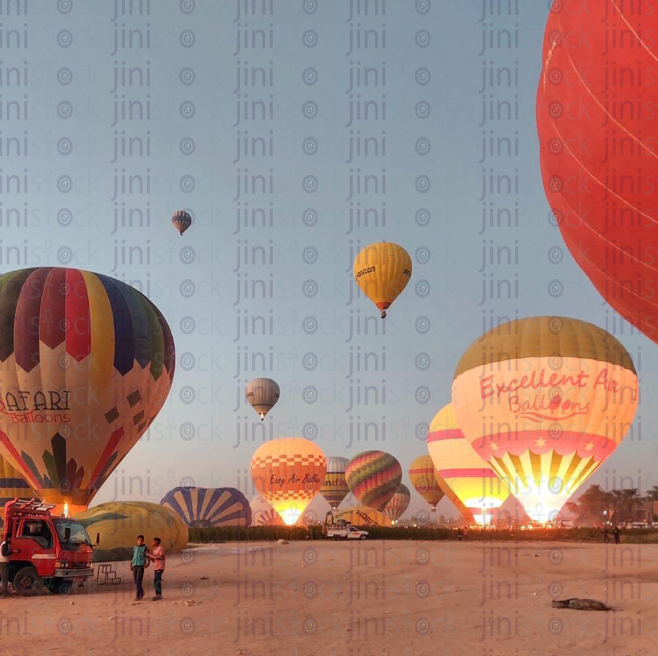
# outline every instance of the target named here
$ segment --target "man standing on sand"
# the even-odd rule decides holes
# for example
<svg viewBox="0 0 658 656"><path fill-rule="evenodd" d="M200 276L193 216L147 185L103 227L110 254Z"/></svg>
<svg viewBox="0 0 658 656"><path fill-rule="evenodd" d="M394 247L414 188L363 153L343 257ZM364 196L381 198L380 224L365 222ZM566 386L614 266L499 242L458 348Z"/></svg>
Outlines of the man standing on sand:
<svg viewBox="0 0 658 656"><path fill-rule="evenodd" d="M15 552L11 549L9 536L7 539L0 544L0 576L2 580L2 597L6 597L9 596L8 590L9 576L9 566L8 557Z"/></svg>
<svg viewBox="0 0 658 656"><path fill-rule="evenodd" d="M154 584L155 596L153 597L153 601L162 600L162 577L165 567L165 553L163 548L161 545L161 540L159 537L155 537L152 543L153 549L151 553L147 554L147 558L154 563Z"/></svg>
<svg viewBox="0 0 658 656"><path fill-rule="evenodd" d="M140 601L144 595L143 583L144 569L148 566L149 562L147 558L147 547L145 544L143 535L139 535L137 538L137 543L133 549L133 557L131 563L131 572L132 570L136 589L136 594L135 601Z"/></svg>
<svg viewBox="0 0 658 656"><path fill-rule="evenodd" d="M619 544L620 542L620 531L618 526L616 525L614 529L613 534L615 544Z"/></svg>

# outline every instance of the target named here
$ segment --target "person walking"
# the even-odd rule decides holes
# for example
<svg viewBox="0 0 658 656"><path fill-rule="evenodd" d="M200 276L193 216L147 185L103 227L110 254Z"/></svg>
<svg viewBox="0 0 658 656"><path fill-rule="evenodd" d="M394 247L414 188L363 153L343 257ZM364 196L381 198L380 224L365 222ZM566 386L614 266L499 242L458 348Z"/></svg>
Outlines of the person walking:
<svg viewBox="0 0 658 656"><path fill-rule="evenodd" d="M603 531L603 535L604 543L607 544L609 543L609 534L607 526L606 526Z"/></svg>
<svg viewBox="0 0 658 656"><path fill-rule="evenodd" d="M618 526L615 526L613 533L614 540L615 544L619 544L620 542L620 531Z"/></svg>
<svg viewBox="0 0 658 656"><path fill-rule="evenodd" d="M161 545L161 540L159 537L155 537L152 543L153 549L151 553L147 554L147 558L154 563L154 584L155 596L153 597L153 601L157 601L162 599L162 578L165 567L165 553L163 548Z"/></svg>
<svg viewBox="0 0 658 656"><path fill-rule="evenodd" d="M140 601L144 595L143 582L144 570L149 564L147 557L147 551L148 549L145 543L143 535L137 535L137 542L133 549L133 555L131 563L131 568L136 588L136 594L135 601Z"/></svg>

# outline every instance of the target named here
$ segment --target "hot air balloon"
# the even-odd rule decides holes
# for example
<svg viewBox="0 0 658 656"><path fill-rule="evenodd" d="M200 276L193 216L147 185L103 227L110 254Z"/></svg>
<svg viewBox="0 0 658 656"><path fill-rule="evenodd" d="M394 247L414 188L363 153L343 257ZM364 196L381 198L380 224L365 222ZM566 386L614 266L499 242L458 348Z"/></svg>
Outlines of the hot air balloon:
<svg viewBox="0 0 658 656"><path fill-rule="evenodd" d="M251 510L248 500L239 490L232 488L223 488L209 489L193 487L177 487L169 492L160 502L160 504L173 510L184 520L189 527L200 527L207 528L211 527L232 526L245 527L251 524Z"/></svg>
<svg viewBox="0 0 658 656"><path fill-rule="evenodd" d="M355 279L361 290L381 311L381 319L386 317L386 311L405 288L411 278L412 270L412 262L411 258L405 249L396 244L385 242L379 242L367 246L360 251L354 261L353 272Z"/></svg>
<svg viewBox="0 0 658 656"><path fill-rule="evenodd" d="M409 489L404 484L400 484L397 490L384 509L384 513L395 523L403 514L407 509L410 503L411 498Z"/></svg>
<svg viewBox="0 0 658 656"><path fill-rule="evenodd" d="M320 494L324 497L333 509L337 508L350 491L345 478L345 470L349 460L342 457L327 457L327 473L323 484L320 490Z"/></svg>
<svg viewBox="0 0 658 656"><path fill-rule="evenodd" d="M433 513L436 509L436 506L444 496L444 492L441 487L437 479L438 475L431 458L427 455L417 457L412 463L409 470L409 477L414 488L430 505Z"/></svg>
<svg viewBox="0 0 658 656"><path fill-rule="evenodd" d="M179 233L182 236L185 231L191 226L192 220L190 213L184 210L176 210L172 215L171 219L172 223Z"/></svg>
<svg viewBox="0 0 658 656"><path fill-rule="evenodd" d="M153 422L166 399L172 383L175 359L173 338L165 320L153 303L132 287L105 276L75 269L46 267L9 272L0 278L0 454L16 469L43 501L61 506L68 503L71 514L85 509L99 488Z"/></svg>
<svg viewBox="0 0 658 656"><path fill-rule="evenodd" d="M322 486L326 472L326 457L320 448L308 439L297 437L275 439L265 443L256 450L251 459L251 475L257 490L281 517L286 525L293 525Z"/></svg>
<svg viewBox="0 0 658 656"><path fill-rule="evenodd" d="M655 65L656 49L652 35L655 28L653 7L643 13L642 2L599 1L576 7L576 3L554 2L547 22L537 100L537 127L540 141L541 167L545 191L554 219L571 254L605 300L627 320L654 341L658 343L658 305L655 294L658 283L658 265L653 254L658 206L651 181L658 177L658 161L652 141L655 130L655 118L650 108L658 103L658 88L650 78Z"/></svg>
<svg viewBox="0 0 658 656"><path fill-rule="evenodd" d="M638 402L638 379L629 353L614 336L588 322L562 317L533 317L499 325L479 338L463 355L456 369L452 389L453 403L457 419L469 443L511 489L531 519L544 522L554 518L567 500L618 446L631 425Z"/></svg>
<svg viewBox="0 0 658 656"><path fill-rule="evenodd" d="M9 462L0 456L0 526L2 526L2 519L4 518L5 504L15 498L36 498L38 495L33 491L25 480L9 463Z"/></svg>
<svg viewBox="0 0 658 656"><path fill-rule="evenodd" d="M503 504L510 494L508 486L500 480L492 469L476 452L465 438L457 422L452 404L448 404L436 414L431 424L427 442L430 456L440 476L467 510L466 517L470 519L469 514L480 525L489 524L494 518L495 511Z"/></svg>
<svg viewBox="0 0 658 656"><path fill-rule="evenodd" d="M285 526L284 522L271 505L259 494L254 497L250 503L250 507L252 512L252 526Z"/></svg>
<svg viewBox="0 0 658 656"><path fill-rule="evenodd" d="M399 487L402 477L402 467L395 457L385 452L373 450L360 453L353 458L348 464L345 471L346 481L352 493L363 504L382 512Z"/></svg>
<svg viewBox="0 0 658 656"><path fill-rule="evenodd" d="M358 506L340 509L333 517L335 523L342 521L361 527L374 526L386 527L391 525L391 520L384 513L367 506Z"/></svg>
<svg viewBox="0 0 658 656"><path fill-rule="evenodd" d="M278 401L280 394L280 389L277 383L273 380L266 378L255 378L246 385L245 393L246 399L263 420L267 414Z"/></svg>

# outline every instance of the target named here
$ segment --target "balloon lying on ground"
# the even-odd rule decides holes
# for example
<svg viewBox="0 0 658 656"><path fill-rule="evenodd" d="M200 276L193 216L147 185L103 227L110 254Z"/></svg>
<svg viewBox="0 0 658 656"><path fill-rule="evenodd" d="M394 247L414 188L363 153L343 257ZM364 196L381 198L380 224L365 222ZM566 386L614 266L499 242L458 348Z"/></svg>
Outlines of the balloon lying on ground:
<svg viewBox="0 0 658 656"><path fill-rule="evenodd" d="M166 399L172 383L175 361L174 342L166 321L152 302L132 287L106 276L75 269L47 267L10 272L0 278L0 452L46 503L57 504L56 513L67 502L71 514L85 509L101 486L155 419Z"/></svg>
<svg viewBox="0 0 658 656"><path fill-rule="evenodd" d="M341 509L333 513L334 522L343 521L353 524L355 526L377 526L386 527L391 525L391 519L385 514L367 506L356 506L356 507Z"/></svg>
<svg viewBox="0 0 658 656"><path fill-rule="evenodd" d="M273 380L266 378L255 378L248 383L245 392L246 399L263 421L267 414L277 402L280 396L280 389L277 383Z"/></svg>
<svg viewBox="0 0 658 656"><path fill-rule="evenodd" d="M192 220L190 213L184 210L178 210L173 213L171 219L173 225L178 232L182 236L185 231L191 226Z"/></svg>
<svg viewBox="0 0 658 656"><path fill-rule="evenodd" d="M479 525L489 524L494 518L495 513L509 496L510 491L507 485L501 481L493 470L471 446L460 429L452 404L448 404L436 414L430 426L427 442L429 454L441 478L452 491L455 496L466 509L466 519L473 518Z"/></svg>
<svg viewBox="0 0 658 656"><path fill-rule="evenodd" d="M336 509L348 494L350 490L345 477L345 470L349 460L343 457L327 457L327 470L324 482L320 490L320 493L330 505L332 509Z"/></svg>
<svg viewBox="0 0 658 656"><path fill-rule="evenodd" d="M169 492L159 503L164 506L176 512L190 528L200 527L205 528L227 526L240 526L245 527L251 525L252 517L251 509L248 500L239 490L232 488L219 488L211 489L192 487L177 487Z"/></svg>
<svg viewBox="0 0 658 656"><path fill-rule="evenodd" d="M362 504L373 508L382 512L397 490L402 478L402 467L395 457L382 451L371 450L357 454L348 464L345 471L347 484L354 495Z"/></svg>
<svg viewBox="0 0 658 656"><path fill-rule="evenodd" d="M409 490L404 484L400 484L397 490L389 502L384 508L384 512L391 520L396 521L404 514L410 504L411 498Z"/></svg>
<svg viewBox="0 0 658 656"><path fill-rule="evenodd" d="M436 506L445 495L437 479L438 474L431 459L427 454L416 458L411 464L409 471L409 477L414 488L432 508L432 512L436 511Z"/></svg>
<svg viewBox="0 0 658 656"><path fill-rule="evenodd" d="M265 443L256 450L251 459L251 475L256 489L281 517L286 525L294 525L307 506L322 486L326 473L326 458L320 447L307 439L298 437L276 439Z"/></svg>
<svg viewBox="0 0 658 656"><path fill-rule="evenodd" d="M628 352L614 336L588 322L562 317L534 317L503 324L484 334L463 355L457 367L452 387L452 397L457 420L468 442L510 488L531 519L545 522L554 518L565 503L615 450L630 428L637 407L639 387L635 368Z"/></svg>
<svg viewBox="0 0 658 656"><path fill-rule="evenodd" d="M94 561L99 562L131 559L137 535L143 534L150 549L152 538L157 537L161 538L165 553L175 553L185 548L188 541L188 527L179 515L169 508L154 503L129 501L127 502L110 502L101 504L74 516L86 529L92 541L96 541L96 535L100 533L100 546L94 549Z"/></svg>

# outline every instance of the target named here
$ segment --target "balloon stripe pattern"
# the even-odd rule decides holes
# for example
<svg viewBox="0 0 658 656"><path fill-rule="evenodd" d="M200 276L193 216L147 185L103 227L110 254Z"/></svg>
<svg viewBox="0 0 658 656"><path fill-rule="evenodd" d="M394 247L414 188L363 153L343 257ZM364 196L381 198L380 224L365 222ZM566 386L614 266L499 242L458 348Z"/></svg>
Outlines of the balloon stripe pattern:
<svg viewBox="0 0 658 656"><path fill-rule="evenodd" d="M280 389L277 383L273 380L266 378L256 378L249 382L246 388L245 393L246 399L259 415L262 420L277 402L280 396Z"/></svg>
<svg viewBox="0 0 658 656"><path fill-rule="evenodd" d="M187 211L179 210L174 212L171 218L172 223L179 233L182 236L185 231L190 227L192 222L192 217Z"/></svg>
<svg viewBox="0 0 658 656"><path fill-rule="evenodd" d="M434 512L437 505L445 495L437 479L438 474L430 457L426 455L420 456L413 461L409 470L409 477L414 488L432 508Z"/></svg>
<svg viewBox="0 0 658 656"><path fill-rule="evenodd" d="M252 520L251 508L247 499L241 492L233 488L223 488L209 489L193 487L179 487L170 491L161 501L161 505L172 509L184 520L189 527L208 527L231 526L245 527L250 525Z"/></svg>
<svg viewBox="0 0 658 656"><path fill-rule="evenodd" d="M631 424L637 407L639 387L636 371L629 353L617 339L602 329L583 321L562 317L533 317L498 326L481 337L465 353L456 370L452 390L456 417L467 439L478 453L510 487L532 519L546 521L556 515L567 500L620 444Z"/></svg>
<svg viewBox="0 0 658 656"><path fill-rule="evenodd" d="M411 497L409 489L404 484L400 484L396 492L386 506L384 512L388 517L394 521L397 521L407 509L410 503Z"/></svg>
<svg viewBox="0 0 658 656"><path fill-rule="evenodd" d="M347 483L351 491L362 504L382 512L399 487L402 477L402 468L397 459L388 453L374 450L363 452L357 455L348 463L345 473Z"/></svg>
<svg viewBox="0 0 658 656"><path fill-rule="evenodd" d="M26 481L4 458L0 457L0 516L4 516L5 504L15 498L31 498L36 496Z"/></svg>
<svg viewBox="0 0 658 656"><path fill-rule="evenodd" d="M0 277L0 437L0 452L20 473L45 502L60 504L66 501L78 510L85 508L106 479L154 420L167 397L174 376L175 354L172 334L160 312L144 295L126 284L102 275L73 269L45 267L11 272Z"/></svg>
<svg viewBox="0 0 658 656"><path fill-rule="evenodd" d="M332 507L332 509L336 509L344 499L350 491L345 476L345 470L349 460L342 457L327 457L327 471L325 479L320 491L320 493Z"/></svg>

